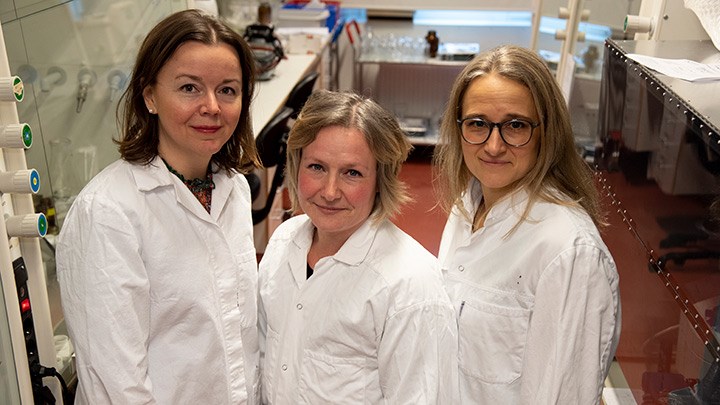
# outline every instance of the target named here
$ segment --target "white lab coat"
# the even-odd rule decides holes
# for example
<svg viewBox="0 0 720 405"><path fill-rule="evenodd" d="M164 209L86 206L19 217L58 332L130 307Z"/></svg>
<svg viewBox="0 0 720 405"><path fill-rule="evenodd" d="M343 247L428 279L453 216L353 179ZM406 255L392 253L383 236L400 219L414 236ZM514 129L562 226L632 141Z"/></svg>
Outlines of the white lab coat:
<svg viewBox="0 0 720 405"><path fill-rule="evenodd" d="M439 257L448 292L458 315L459 341L460 391L462 404L592 404L600 402L603 385L617 346L620 330L620 306L616 266L590 217L580 209L539 201L532 208L529 220L522 223L514 233L504 237L518 221L527 204L527 192L519 191L497 203L488 214L483 227L472 234L471 224L456 211L450 215L442 236ZM478 182L472 181L471 192L466 192L463 201L469 212L474 213L481 195Z"/></svg>
<svg viewBox="0 0 720 405"><path fill-rule="evenodd" d="M126 404L256 404L259 400L259 353L257 331L257 271L250 211L250 191L244 176L234 173L229 176L223 171L212 176L216 186L213 191L210 215L189 190L157 157L149 166L136 165L120 160L108 166L87 185L76 199L64 222L57 247L57 272L68 330L75 348L79 381L75 404L121 403Z"/></svg>
<svg viewBox="0 0 720 405"><path fill-rule="evenodd" d="M388 220L375 227L369 219L352 235L335 255L318 260L311 278L306 279L306 259L312 240L314 226L305 214L285 221L273 234L260 265L260 323L263 402L274 404L454 404L457 397L457 338L455 316L443 286L436 258Z"/></svg>

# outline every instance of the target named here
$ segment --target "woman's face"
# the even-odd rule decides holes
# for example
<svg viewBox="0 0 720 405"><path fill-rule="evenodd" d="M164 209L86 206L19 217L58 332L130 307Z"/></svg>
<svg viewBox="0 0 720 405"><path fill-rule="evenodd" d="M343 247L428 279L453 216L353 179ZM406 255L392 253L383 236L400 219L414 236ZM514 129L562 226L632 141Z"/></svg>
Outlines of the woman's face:
<svg viewBox="0 0 720 405"><path fill-rule="evenodd" d="M530 142L520 147L509 146L502 139L497 128L494 128L488 140L484 144L473 145L461 140L464 161L469 170L482 186L483 196L488 204L492 204L512 190L517 182L525 176L536 164L539 147L539 129L534 129ZM478 117L490 122L498 123L517 118L524 119L536 124L538 120L532 96L528 88L519 83L491 72L491 74L475 78L468 87L461 104L463 114L461 118Z"/></svg>
<svg viewBox="0 0 720 405"><path fill-rule="evenodd" d="M319 237L329 236L344 242L363 224L373 211L376 192L377 162L362 133L356 129L337 126L330 126L320 130L315 140L303 148L298 171L298 194L300 207L310 218L315 226Z"/></svg>
<svg viewBox="0 0 720 405"><path fill-rule="evenodd" d="M239 58L234 48L226 44L208 45L195 41L190 41L181 45L159 71L155 84L146 88L143 93L147 107L159 116L159 154L178 169L190 165L201 167L203 177L208 164L213 154L217 153L230 138L235 130L240 117L242 106L242 76ZM191 173L184 173L187 177Z"/></svg>

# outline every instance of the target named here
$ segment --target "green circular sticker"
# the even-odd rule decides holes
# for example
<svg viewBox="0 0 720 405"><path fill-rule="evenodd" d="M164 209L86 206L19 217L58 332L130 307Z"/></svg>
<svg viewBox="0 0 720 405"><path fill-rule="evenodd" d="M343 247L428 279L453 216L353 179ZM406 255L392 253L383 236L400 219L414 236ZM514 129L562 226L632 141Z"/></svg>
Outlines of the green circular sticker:
<svg viewBox="0 0 720 405"><path fill-rule="evenodd" d="M24 145L26 149L31 147L33 140L32 131L29 125L28 124L24 124L22 130L22 140Z"/></svg>
<svg viewBox="0 0 720 405"><path fill-rule="evenodd" d="M40 213L38 218L37 229L38 227L39 236L43 237L46 235L48 226L47 221L47 220L44 214Z"/></svg>
<svg viewBox="0 0 720 405"><path fill-rule="evenodd" d="M24 86L22 80L17 76L15 76L13 83L13 91L15 98L18 102L22 101L24 97Z"/></svg>

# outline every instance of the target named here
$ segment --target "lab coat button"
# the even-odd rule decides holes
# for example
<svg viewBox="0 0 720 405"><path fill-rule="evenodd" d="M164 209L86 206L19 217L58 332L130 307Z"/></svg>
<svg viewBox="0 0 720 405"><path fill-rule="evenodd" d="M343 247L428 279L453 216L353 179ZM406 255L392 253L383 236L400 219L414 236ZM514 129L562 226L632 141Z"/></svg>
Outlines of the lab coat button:
<svg viewBox="0 0 720 405"><path fill-rule="evenodd" d="M303 306L301 303L298 303L296 307L297 307L298 310L302 310Z"/></svg>
<svg viewBox="0 0 720 405"><path fill-rule="evenodd" d="M461 273L462 272L464 271L464 266L460 265L459 264L458 269Z"/></svg>
<svg viewBox="0 0 720 405"><path fill-rule="evenodd" d="M288 368L286 364L283 364L281 367L283 371L287 371L287 367Z"/></svg>

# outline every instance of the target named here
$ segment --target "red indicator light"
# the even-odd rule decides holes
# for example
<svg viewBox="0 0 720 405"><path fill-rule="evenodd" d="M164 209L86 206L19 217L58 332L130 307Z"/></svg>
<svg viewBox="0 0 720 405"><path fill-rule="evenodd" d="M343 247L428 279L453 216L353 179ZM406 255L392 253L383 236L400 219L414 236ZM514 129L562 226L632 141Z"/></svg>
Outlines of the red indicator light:
<svg viewBox="0 0 720 405"><path fill-rule="evenodd" d="M20 302L21 312L24 313L30 310L30 302L28 298L24 299Z"/></svg>

